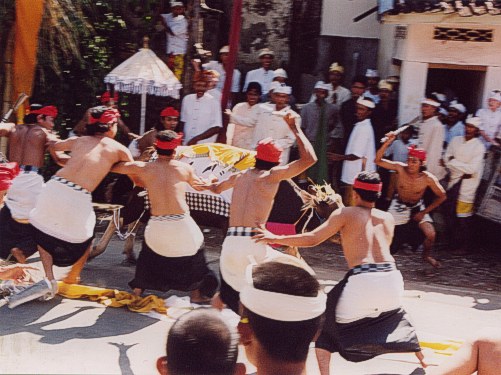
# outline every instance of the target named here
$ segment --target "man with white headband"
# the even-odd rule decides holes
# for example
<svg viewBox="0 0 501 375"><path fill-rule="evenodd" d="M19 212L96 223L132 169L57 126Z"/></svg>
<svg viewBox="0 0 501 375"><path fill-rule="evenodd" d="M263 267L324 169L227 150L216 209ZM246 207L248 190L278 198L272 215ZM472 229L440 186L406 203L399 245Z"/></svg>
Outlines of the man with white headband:
<svg viewBox="0 0 501 375"><path fill-rule="evenodd" d="M447 116L445 120L445 132L444 147L445 149L452 139L457 136L464 136L465 125L463 121L466 116L466 107L462 104L456 101L450 103Z"/></svg>
<svg viewBox="0 0 501 375"><path fill-rule="evenodd" d="M481 130L482 140L487 150L492 146L499 146L500 144L498 140L496 140L496 136L501 137L501 90L495 90L490 93L487 102L487 108L482 108L477 111L476 116L480 118L482 122L482 128Z"/></svg>
<svg viewBox="0 0 501 375"><path fill-rule="evenodd" d="M351 205L352 193L352 185L357 174L362 171L375 171L376 168L374 163L375 153L375 142L374 131L370 119L372 111L375 107L375 103L369 98L360 96L357 101L356 117L358 121L350 135L344 155L332 153L327 154L331 161L344 161L342 170L341 181L346 184L343 199L345 205Z"/></svg>
<svg viewBox="0 0 501 375"><path fill-rule="evenodd" d="M257 369L257 375L271 375L280 374L297 375L305 373L306 360L310 343L318 332L322 322L322 318L326 308L326 295L320 288L318 281L308 272L298 266L276 262L269 262L259 265L250 265L247 271L247 283L241 292L241 301L243 308L241 320L238 327L242 343L248 359Z"/></svg>
<svg viewBox="0 0 501 375"><path fill-rule="evenodd" d="M421 110L422 120L416 125L418 128L418 147L425 150L427 155L427 163L426 167L428 171L434 175L439 181L445 177L446 173L445 169L442 165L441 161L442 159L443 145L445 138L445 128L438 118L438 110L440 106L440 102L432 98L427 98L421 101Z"/></svg>
<svg viewBox="0 0 501 375"><path fill-rule="evenodd" d="M321 375L329 374L331 353L339 352L345 359L356 362L367 360L381 354L393 352L414 352L424 367L424 360L414 328L407 319L401 300L404 290L402 275L397 269L389 248L393 236L394 222L391 214L375 209L375 203L381 194L382 185L378 173L361 172L355 179L352 192L355 205L351 207L343 207L333 212L326 222L311 232L289 236L273 235L262 227L253 238L258 242L282 244L286 246L313 247L323 242L338 232L341 232L344 255L350 269L345 278L336 285L328 294L326 320L321 334L316 343L316 351ZM245 298L243 293L241 302L245 305Z"/></svg>

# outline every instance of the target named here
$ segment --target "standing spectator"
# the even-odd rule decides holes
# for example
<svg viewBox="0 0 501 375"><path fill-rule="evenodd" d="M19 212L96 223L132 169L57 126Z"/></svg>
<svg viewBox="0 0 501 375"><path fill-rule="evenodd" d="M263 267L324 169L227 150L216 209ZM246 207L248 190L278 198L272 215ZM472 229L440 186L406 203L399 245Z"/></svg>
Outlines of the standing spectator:
<svg viewBox="0 0 501 375"><path fill-rule="evenodd" d="M208 81L212 78L202 74L197 77L193 84L195 93L188 95L183 98L180 119L183 125L184 139L183 144L188 145L192 145L200 143L208 143L215 142L219 132L222 127L222 116L219 102L211 96L206 94L208 87Z"/></svg>
<svg viewBox="0 0 501 375"><path fill-rule="evenodd" d="M493 145L498 147L500 144L496 139L496 135L500 136L501 126L501 92L495 89L490 95L487 102L488 106L477 111L476 116L480 118L482 122L482 128L480 132L484 145L487 150Z"/></svg>
<svg viewBox="0 0 501 375"><path fill-rule="evenodd" d="M421 106L422 119L419 125L418 146L426 151L427 159L427 170L433 174L439 181L445 177L446 173L445 169L441 164L444 140L445 138L445 130L443 125L437 117L437 113L440 103L433 99L429 98L422 101Z"/></svg>
<svg viewBox="0 0 501 375"><path fill-rule="evenodd" d="M400 81L399 76L390 76L386 78L386 82L387 82L392 85L392 91L391 98L396 101L398 102L399 97L399 93Z"/></svg>
<svg viewBox="0 0 501 375"><path fill-rule="evenodd" d="M344 161L341 180L346 185L343 202L348 206L352 205L352 197L353 185L356 175L362 171L372 172L376 170L374 161L375 157L375 146L374 133L370 118L372 111L375 107L374 102L369 98L360 96L357 101L357 108L356 115L358 120L350 136L344 155L330 153L329 158L334 161Z"/></svg>
<svg viewBox="0 0 501 375"><path fill-rule="evenodd" d="M445 122L445 135L444 148L448 147L447 146L454 137L460 136L464 136L465 126L463 122L463 118L466 111L465 105L455 102L450 104L447 116Z"/></svg>
<svg viewBox="0 0 501 375"><path fill-rule="evenodd" d="M379 93L378 84L380 80L380 76L378 71L374 69L367 69L366 73L367 85L367 89L364 94L364 96L372 99L376 104L379 103L380 98L379 97Z"/></svg>
<svg viewBox="0 0 501 375"><path fill-rule="evenodd" d="M273 73L273 81L277 81L278 82L282 85L286 85L287 83L288 76L286 71L282 68L278 68L280 69L276 69Z"/></svg>
<svg viewBox="0 0 501 375"><path fill-rule="evenodd" d="M337 110L335 106L326 101L330 85L326 84L321 80L315 84L314 93L316 100L305 105L301 111L302 126L306 136L313 146L318 159L317 163L310 168L307 172L309 177L315 182L319 184L330 181L329 176L329 170L327 157L329 134L332 130L337 117Z"/></svg>
<svg viewBox="0 0 501 375"><path fill-rule="evenodd" d="M222 97L222 93L217 87L219 83L220 79L220 75L217 71L213 70L205 70L204 73L207 77L211 77L208 80L208 89L206 94L210 95L220 103Z"/></svg>
<svg viewBox="0 0 501 375"><path fill-rule="evenodd" d="M351 98L351 91L341 85L344 77L344 67L340 65L336 62L333 62L329 68L329 72L328 76L330 84L329 87L329 92L326 101L333 104L340 106ZM311 96L310 103L316 100L315 94Z"/></svg>
<svg viewBox="0 0 501 375"><path fill-rule="evenodd" d="M227 131L227 144L250 150L252 146L254 127L249 124L249 118L253 117L258 108L257 104L261 95L261 87L259 83L255 82L252 82L248 84L246 95L247 101L237 104L230 113L231 113Z"/></svg>
<svg viewBox="0 0 501 375"><path fill-rule="evenodd" d="M171 13L166 14L162 14L162 18L165 29L166 27L167 41L167 48L166 52L168 57L168 65L179 81L181 81L184 68L184 59L187 51L188 33L188 22L184 14L185 10L183 2L179 1L171 1L170 5L171 9Z"/></svg>
<svg viewBox="0 0 501 375"><path fill-rule="evenodd" d="M451 228L450 232L453 236L453 245L456 250L461 253L465 253L469 251L472 244L471 219L473 212L475 197L483 173L485 148L480 139L481 119L478 117L468 117L465 126L465 132L464 136L458 136L453 138L447 148L444 158L445 165L450 174L447 188L447 192L450 208L447 213L450 217L447 221Z"/></svg>
<svg viewBox="0 0 501 375"><path fill-rule="evenodd" d="M245 83L243 89L245 93L250 82L256 82L260 83L263 92L266 93L269 91L269 87L274 77L274 72L271 68L275 55L273 51L267 48L265 48L260 51L258 56L261 66L261 68L249 71L246 76Z"/></svg>
<svg viewBox="0 0 501 375"><path fill-rule="evenodd" d="M360 96L363 96L367 86L365 77L361 76L357 76L353 78L351 88L351 99L348 100L341 105L340 114L341 120L343 127L343 135L344 143L346 143L349 138L354 126L357 121L356 113L357 107L357 101Z"/></svg>
<svg viewBox="0 0 501 375"><path fill-rule="evenodd" d="M371 117L371 121L374 128L376 147L378 146L380 141L386 133L396 129L397 125L396 120L397 120L398 108L397 102L391 98L392 86L387 81L381 80L378 85L379 89L379 95L380 101L376 105Z"/></svg>

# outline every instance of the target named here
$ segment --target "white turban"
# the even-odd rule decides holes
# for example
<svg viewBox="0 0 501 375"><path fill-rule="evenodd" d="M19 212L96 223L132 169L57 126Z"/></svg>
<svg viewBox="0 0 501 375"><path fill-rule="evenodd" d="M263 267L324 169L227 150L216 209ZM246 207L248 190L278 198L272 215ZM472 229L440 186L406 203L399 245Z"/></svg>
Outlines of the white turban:
<svg viewBox="0 0 501 375"><path fill-rule="evenodd" d="M280 85L280 86L274 89L274 93L279 94L284 94L291 95L292 91L292 88L289 86L284 86Z"/></svg>
<svg viewBox="0 0 501 375"><path fill-rule="evenodd" d="M360 96L357 101L357 104L359 104L371 109L374 109L375 107L375 103L372 101L362 96Z"/></svg>

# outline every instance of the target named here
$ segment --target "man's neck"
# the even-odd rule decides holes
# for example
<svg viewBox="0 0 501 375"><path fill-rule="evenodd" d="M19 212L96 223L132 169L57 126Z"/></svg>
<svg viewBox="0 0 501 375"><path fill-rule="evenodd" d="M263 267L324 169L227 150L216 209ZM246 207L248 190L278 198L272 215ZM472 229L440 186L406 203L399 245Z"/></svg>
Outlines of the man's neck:
<svg viewBox="0 0 501 375"><path fill-rule="evenodd" d="M436 116L434 113L433 115L429 116L422 116L423 121L430 119Z"/></svg>
<svg viewBox="0 0 501 375"><path fill-rule="evenodd" d="M287 104L276 104L275 106L277 111L279 111L287 107Z"/></svg>
<svg viewBox="0 0 501 375"><path fill-rule="evenodd" d="M469 141L473 139L474 138L476 138L472 135L469 135L465 134L464 139L465 137L465 141Z"/></svg>
<svg viewBox="0 0 501 375"><path fill-rule="evenodd" d="M305 362L295 363L285 362L281 361L277 361L266 356L266 357L259 361L259 365L257 367L257 375L274 375L278 374L297 375L301 375L306 373L305 366Z"/></svg>

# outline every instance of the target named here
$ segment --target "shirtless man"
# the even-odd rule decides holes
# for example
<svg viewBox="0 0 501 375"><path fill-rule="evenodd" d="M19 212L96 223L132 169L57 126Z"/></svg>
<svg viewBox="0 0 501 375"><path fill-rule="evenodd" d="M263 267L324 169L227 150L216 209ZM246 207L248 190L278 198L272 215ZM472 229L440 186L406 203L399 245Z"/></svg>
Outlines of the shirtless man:
<svg viewBox="0 0 501 375"><path fill-rule="evenodd" d="M64 281L68 283L78 283L80 273L90 252L96 219L92 204L91 194L115 164L122 161L133 161L130 151L124 146L113 140L117 130L118 111L104 106L92 108L87 129L88 136L71 138L57 142L49 147L52 156L63 168L58 171L46 185L29 217L31 224L34 228L35 239L47 279L40 282L45 284L41 291L45 291L49 298L57 293L57 283L54 277L53 264L63 267L73 265L72 269ZM18 298L9 302L11 308L40 296L35 293L31 295L30 287L20 292ZM58 152L68 152L72 155L61 156ZM38 283L33 286L35 291L41 287Z"/></svg>
<svg viewBox="0 0 501 375"><path fill-rule="evenodd" d="M410 323L406 320L401 301L404 289L402 277L389 250L393 235L394 220L391 214L375 209L375 202L380 197L382 185L378 173L362 172L355 179L353 187L353 196L354 206L341 208L333 212L326 222L311 232L290 236L274 235L261 227L253 238L259 243L274 243L287 246L306 247L313 247L323 242L337 233L341 232L343 252L350 270L344 279L337 284L328 294L326 317L322 332L316 343L316 352L321 375L329 374L331 353L338 352L346 359L353 361L367 360L383 353L396 352L414 352L425 367L416 335ZM351 352L347 351L353 345L363 346L364 350ZM350 345L341 339L350 337ZM358 325L362 319L370 324ZM378 327L382 332L376 331L374 327ZM406 328L401 331L395 327Z"/></svg>
<svg viewBox="0 0 501 375"><path fill-rule="evenodd" d="M193 167L188 164L175 160L175 149L181 144L183 135L170 130L158 132L156 137L155 148L158 154L158 159L152 162L141 162L121 163L113 168L113 172L127 174L134 180L137 185L145 187L148 192L151 209L151 216L145 230L143 246L138 258L135 279L129 283L137 296L147 289L166 291L171 289L191 291L191 301L195 303L204 301L204 297L211 297L217 289L217 278L207 266L204 253L204 238L201 231L189 214L189 209L185 197L187 184L197 188L205 183L196 176Z"/></svg>
<svg viewBox="0 0 501 375"><path fill-rule="evenodd" d="M392 254L396 253L404 242L419 239L418 246L422 241L421 231L425 238L423 244L424 248L422 256L424 261L428 262L434 267L438 268L442 265L431 256L436 234L429 213L436 208L446 200L446 193L434 175L429 172L423 170L426 160L426 151L410 146L408 155L407 164L383 159L385 151L397 137L392 133L387 133L388 139L377 152L375 161L378 166L397 172L396 190L397 195L390 204L389 212L395 217L395 238L391 247ZM430 188L435 195L433 202L425 208L422 199L427 188Z"/></svg>
<svg viewBox="0 0 501 375"><path fill-rule="evenodd" d="M289 128L296 138L299 150L300 158L288 164L279 166L282 150L270 138L260 141L257 146L256 163L255 167L234 175L222 182L213 184L209 187L212 192L219 193L233 187L232 199L230 207L229 229L223 243L220 261L221 279L221 286L220 295L213 300L214 307L222 308L221 300L237 313L239 309L239 292L245 284L245 269L250 262L249 257L253 257L258 263L264 260L273 250L263 244L257 244L252 241L251 237L257 225L266 223L270 214L280 182L298 175L313 165L317 159L312 146L297 124L295 118L288 114L283 117Z"/></svg>
<svg viewBox="0 0 501 375"><path fill-rule="evenodd" d="M41 170L44 164L44 156L47 146L51 143L57 141L57 137L50 132L54 127L54 119L57 115L57 108L52 106L43 106L39 104L31 104L29 113L24 118L24 124L16 125L12 123L0 124L0 136L9 137L9 160L18 164L21 171L13 180L6 197L5 204L0 212L0 258L7 258L11 253L18 262L24 263L27 257L36 252L36 245L32 238L32 229L28 222L30 212L35 206L38 197L42 189L44 182L41 174Z"/></svg>

